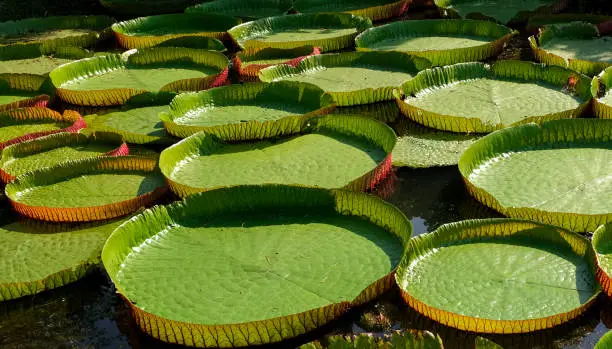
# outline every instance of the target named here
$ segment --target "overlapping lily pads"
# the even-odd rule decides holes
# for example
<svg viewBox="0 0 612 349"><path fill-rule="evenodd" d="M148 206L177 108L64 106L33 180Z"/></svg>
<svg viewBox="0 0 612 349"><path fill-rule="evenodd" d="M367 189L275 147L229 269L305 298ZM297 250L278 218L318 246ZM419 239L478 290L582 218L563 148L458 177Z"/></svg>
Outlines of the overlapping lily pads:
<svg viewBox="0 0 612 349"><path fill-rule="evenodd" d="M501 3L496 0L434 0L435 4L441 9L443 15L453 17L484 19L491 19L503 23L507 23L514 20L523 19L534 13L550 13L555 0L531 0L509 1Z"/></svg>
<svg viewBox="0 0 612 349"><path fill-rule="evenodd" d="M401 83L414 77L418 72L431 66L429 61L420 57L415 57L399 52L346 52L346 53L311 56L304 59L295 67L287 65L279 65L267 68L260 72L260 79L265 82L284 80L305 82L314 84L332 95L338 106L349 106L393 100L393 89Z"/></svg>
<svg viewBox="0 0 612 349"><path fill-rule="evenodd" d="M234 185L275 183L338 188L344 187L356 190L369 190L389 173L391 166L390 154L395 143L395 133L387 125L367 117L330 115L310 118L304 121L300 131L293 135L278 139L268 139L257 142L233 144L224 141L212 135L201 133L191 136L163 151L160 158L160 167L174 192L183 197L193 193Z"/></svg>
<svg viewBox="0 0 612 349"><path fill-rule="evenodd" d="M197 5L190 7L185 10L186 13L216 13L236 17L251 19L256 19L260 18L284 15L293 7L293 0L215 0L201 3Z"/></svg>
<svg viewBox="0 0 612 349"><path fill-rule="evenodd" d="M102 254L103 263L118 291L129 304L137 323L142 330L163 341L197 347L238 347L276 342L306 333L340 316L353 306L362 304L376 297L392 286L392 274L412 233L410 223L398 209L376 197L348 191L272 185L264 186L241 186L216 190L191 196L183 202L146 211L115 230L105 245Z"/></svg>
<svg viewBox="0 0 612 349"><path fill-rule="evenodd" d="M156 158L129 156L113 157L105 156L66 162L58 165L27 173L6 185L6 193L14 209L23 216L40 220L56 222L83 222L110 219L135 212L141 207L150 205L163 195L167 189L164 178L159 171Z"/></svg>
<svg viewBox="0 0 612 349"><path fill-rule="evenodd" d="M468 132L487 133L502 128L530 122L542 122L547 120L579 117L591 101L590 87L591 79L566 68L519 61L498 61L491 65L480 63L463 63L422 71L413 79L403 84L401 91L395 91L398 104L402 113L412 120L429 127L452 132Z"/></svg>
<svg viewBox="0 0 612 349"><path fill-rule="evenodd" d="M361 115L368 116L386 123L394 122L400 115L399 109L395 101L382 102L356 105L348 107L335 108L332 114L349 115Z"/></svg>
<svg viewBox="0 0 612 349"><path fill-rule="evenodd" d="M480 61L497 55L503 50L505 43L516 33L509 28L489 21L467 20L413 20L396 22L366 30L356 38L357 51L398 51L426 58L436 66L446 65L463 62Z"/></svg>
<svg viewBox="0 0 612 349"><path fill-rule="evenodd" d="M100 0L100 3L107 8L114 12L126 15L149 15L165 13L182 12L187 7L201 1L199 0L148 0L143 2L142 0Z"/></svg>
<svg viewBox="0 0 612 349"><path fill-rule="evenodd" d="M124 144L107 140L99 139L79 133L63 132L23 142L4 148L0 157L0 180L6 183L12 181L17 177L31 171L53 166L67 161L104 155L129 155L129 148Z"/></svg>
<svg viewBox="0 0 612 349"><path fill-rule="evenodd" d="M200 36L209 37L217 39L224 39L227 35L226 31L242 22L237 18L215 14L207 14L193 13L191 14L173 14L143 17L114 24L112 28L119 43L123 47L128 49L153 47L165 41L182 37L191 36Z"/></svg>
<svg viewBox="0 0 612 349"><path fill-rule="evenodd" d="M161 114L161 119L169 133L182 139L202 131L216 136L226 141L235 141L271 138L299 132L305 120L313 116L326 114L335 108L332 97L313 84L280 81L272 83L254 83L221 87L196 93L182 94L173 99L168 112Z"/></svg>
<svg viewBox="0 0 612 349"><path fill-rule="evenodd" d="M592 242L596 253L598 270L597 277L605 293L612 298L612 222L609 222L600 226L595 232L593 236Z"/></svg>
<svg viewBox="0 0 612 349"><path fill-rule="evenodd" d="M217 51L222 52L226 51L227 49L221 40L209 37L201 36L185 36L169 39L162 42L156 45L155 47L182 47L198 49Z"/></svg>
<svg viewBox="0 0 612 349"><path fill-rule="evenodd" d="M94 53L84 49L72 47L62 47L56 49L52 54L46 55L41 55L34 57L22 59L18 59L0 60L0 74L5 76L9 74L13 75L18 74L40 75L44 77L48 76L49 72L61 65L75 60L93 56Z"/></svg>
<svg viewBox="0 0 612 349"><path fill-rule="evenodd" d="M598 74L604 69L612 65L612 36L600 36L597 27L589 23L579 22L573 22L566 24L559 24L546 26L537 37L533 36L529 38L530 44L538 61L545 63L568 67L581 73L591 76Z"/></svg>
<svg viewBox="0 0 612 349"><path fill-rule="evenodd" d="M530 219L556 225L577 232L594 231L599 225L612 220L612 202L606 199L612 195L612 183L609 178L612 171L612 120L598 119L551 120L540 125L528 124L499 131L482 138L464 152L459 163L459 168L470 193L482 203L510 217Z"/></svg>
<svg viewBox="0 0 612 349"><path fill-rule="evenodd" d="M269 48L261 50L251 54L239 53L233 58L234 67L238 72L243 80L248 81L259 81L259 72L263 69L278 64L286 64L296 67L305 57L313 55L317 55L321 53L319 48L310 46L304 46L291 49L281 49Z"/></svg>
<svg viewBox="0 0 612 349"><path fill-rule="evenodd" d="M400 16L407 10L411 1L407 0L342 0L338 1L320 0L295 0L293 7L296 11L303 13L326 12L343 12L371 19L372 21L376 21L390 18Z"/></svg>
<svg viewBox="0 0 612 349"><path fill-rule="evenodd" d="M603 118L612 119L612 67L610 67L593 79L592 83L591 92L594 98L593 108L596 116Z"/></svg>
<svg viewBox="0 0 612 349"><path fill-rule="evenodd" d="M298 14L265 18L239 25L228 31L231 37L235 40L242 50L249 52L255 52L267 48L290 49L308 45L320 48L322 52L334 51L354 46L354 38L362 31L372 26L371 21L362 17L340 13L316 13L314 14Z"/></svg>
<svg viewBox="0 0 612 349"><path fill-rule="evenodd" d="M7 225L0 227L0 238L3 242L0 246L0 253L2 257L0 264L0 301L4 301L35 294L69 284L83 277L96 268L100 261L100 256L104 243L112 231L125 220L121 219L113 221L95 224L68 225L64 224L55 224L32 221L24 221Z"/></svg>
<svg viewBox="0 0 612 349"><path fill-rule="evenodd" d="M92 106L106 106L121 105L134 96L150 92L166 91L164 92L193 91L201 90L222 85L227 79L229 61L222 53L188 48L161 47L128 51L122 55L112 54L104 56L88 58L64 65L54 70L50 74L51 80L57 88L57 96L66 102L77 105Z"/></svg>
<svg viewBox="0 0 612 349"><path fill-rule="evenodd" d="M421 235L411 240L405 256L396 274L396 279L405 300L410 306L422 314L445 325L472 332L509 334L530 332L550 328L576 318L595 302L600 291L595 275L594 252L588 239L560 228L528 221L505 219L489 219L458 222L444 225L432 233Z"/></svg>
<svg viewBox="0 0 612 349"><path fill-rule="evenodd" d="M50 100L50 95L54 94L54 89L44 77L31 74L0 74L0 111L4 111L18 108L39 106L45 108Z"/></svg>

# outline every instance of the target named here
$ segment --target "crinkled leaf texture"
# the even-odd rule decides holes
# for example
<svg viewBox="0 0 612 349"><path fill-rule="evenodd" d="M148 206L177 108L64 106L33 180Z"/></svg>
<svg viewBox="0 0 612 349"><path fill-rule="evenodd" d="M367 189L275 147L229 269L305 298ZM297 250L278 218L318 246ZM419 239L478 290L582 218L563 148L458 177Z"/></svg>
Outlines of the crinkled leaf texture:
<svg viewBox="0 0 612 349"><path fill-rule="evenodd" d="M411 2L410 0L339 0L334 1L322 0L295 0L293 8L297 11L303 13L326 12L343 12L371 19L373 21L382 20L400 16L407 11L408 7Z"/></svg>
<svg viewBox="0 0 612 349"><path fill-rule="evenodd" d="M321 54L319 47L305 46L289 49L266 48L253 53L238 52L233 59L233 66L238 72L243 81L259 81L259 73L262 69L279 64L284 64L292 66L296 66L304 59L308 56L317 55Z"/></svg>
<svg viewBox="0 0 612 349"><path fill-rule="evenodd" d="M31 107L46 107L50 99L50 96L54 94L54 87L50 85L48 81L45 77L26 73L4 73L0 75L0 112L18 108Z"/></svg>
<svg viewBox="0 0 612 349"><path fill-rule="evenodd" d="M363 304L391 287L393 272L412 233L410 222L398 209L376 197L349 191L275 185L226 187L194 195L181 202L148 210L115 230L105 245L102 254L103 263L118 291L128 303L139 327L148 334L166 342L198 347L239 347L277 342L309 332L340 316L352 307ZM150 274L151 267L158 271Z"/></svg>
<svg viewBox="0 0 612 349"><path fill-rule="evenodd" d="M418 312L444 325L471 332L508 334L532 332L553 327L571 320L583 313L596 301L601 289L595 278L595 259L594 252L588 239L558 227L523 220L505 219L484 219L463 221L444 225L431 233L421 235L411 240L396 275L396 279L405 301Z"/></svg>
<svg viewBox="0 0 612 349"><path fill-rule="evenodd" d="M469 192L482 203L510 217L529 219L559 226L572 231L582 232L593 231L601 224L608 222L612 219L612 202L606 199L612 195L612 120L599 119L552 120L541 125L527 124L495 132L482 138L469 147L463 154L459 163L459 168Z"/></svg>
<svg viewBox="0 0 612 349"><path fill-rule="evenodd" d="M592 243L596 253L597 259L598 272L597 276L599 281L602 286L604 292L610 297L612 297L612 223L610 222L601 225L595 232L592 239Z"/></svg>

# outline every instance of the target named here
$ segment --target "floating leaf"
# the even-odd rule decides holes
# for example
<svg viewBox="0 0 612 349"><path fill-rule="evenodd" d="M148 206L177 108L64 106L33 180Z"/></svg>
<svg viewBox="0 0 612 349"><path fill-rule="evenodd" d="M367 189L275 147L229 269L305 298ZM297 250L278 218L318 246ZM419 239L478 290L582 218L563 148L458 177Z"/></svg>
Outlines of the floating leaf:
<svg viewBox="0 0 612 349"><path fill-rule="evenodd" d="M219 40L214 38L202 36L183 36L181 37L175 38L164 41L155 46L158 47L182 47L216 51L223 52L227 50L223 43Z"/></svg>
<svg viewBox="0 0 612 349"><path fill-rule="evenodd" d="M593 108L596 116L603 118L612 119L612 67L608 68L592 80L591 92L594 98Z"/></svg>
<svg viewBox="0 0 612 349"><path fill-rule="evenodd" d="M596 24L602 23L612 19L612 16L603 15L586 13L558 13L556 14L542 14L530 16L526 26L526 31L530 33L536 31L540 27L552 24L559 24L578 21Z"/></svg>
<svg viewBox="0 0 612 349"><path fill-rule="evenodd" d="M246 81L259 81L259 72L263 69L278 64L286 64L296 67L302 60L308 56L320 54L320 48L309 46L304 46L291 49L279 49L271 48L263 49L254 53L248 54L240 52L233 59L234 68L239 72L241 78Z"/></svg>
<svg viewBox="0 0 612 349"><path fill-rule="evenodd" d="M592 243L596 253L598 270L597 276L599 281L602 286L603 290L608 296L612 297L612 222L608 222L608 223L601 225L595 232L593 236Z"/></svg>
<svg viewBox="0 0 612 349"><path fill-rule="evenodd" d="M594 253L588 239L560 228L528 221L505 219L488 219L463 221L444 225L432 233L424 234L412 239L395 277L405 301L418 312L444 325L471 332L508 334L530 332L550 328L576 318L594 304L601 290L595 279Z"/></svg>
<svg viewBox="0 0 612 349"><path fill-rule="evenodd" d="M367 104L345 107L340 107L333 110L332 114L347 115L359 115L368 116L386 123L394 122L400 114L398 104L394 101L385 101L387 102L382 102Z"/></svg>
<svg viewBox="0 0 612 349"><path fill-rule="evenodd" d="M506 23L526 17L533 13L549 13L556 0L526 0L506 2L501 4L496 0L434 0L435 4L440 8L443 15L454 17L472 18L481 19L492 19L502 23Z"/></svg>
<svg viewBox="0 0 612 349"><path fill-rule="evenodd" d="M49 94L53 94L53 89L49 88L47 80L44 77L31 74L0 74L0 112L13 109L38 106L39 107L46 107L50 99Z"/></svg>
<svg viewBox="0 0 612 349"><path fill-rule="evenodd" d="M57 49L52 55L44 55L36 57L23 59L0 60L0 76L6 76L9 74L22 74L48 76L49 72L63 64L68 63L76 59L80 59L93 56L94 53L84 49L72 47L62 47Z"/></svg>
<svg viewBox="0 0 612 349"><path fill-rule="evenodd" d="M274 185L225 188L194 195L181 202L148 210L115 230L105 245L102 254L103 263L118 291L128 303L139 327L148 334L163 341L196 347L236 347L277 342L309 332L340 316L350 308L370 301L392 286L392 274L412 233L411 224L398 209L376 197L348 191Z"/></svg>
<svg viewBox="0 0 612 349"><path fill-rule="evenodd" d="M509 217L530 219L556 225L577 232L594 231L599 225L612 220L612 201L604 199L612 195L612 183L609 178L612 171L612 120L594 119L548 121L541 125L527 124L495 132L477 141L464 152L459 163L459 168L469 191L477 200Z"/></svg>
<svg viewBox="0 0 612 349"><path fill-rule="evenodd" d="M166 13L181 12L187 7L201 1L199 0L148 0L144 3L139 0L99 0L102 5L112 11L120 14L133 16L142 15L150 15Z"/></svg>
<svg viewBox="0 0 612 349"><path fill-rule="evenodd" d="M324 12L344 12L370 19L376 21L401 16L408 8L411 1L407 0L339 0L334 1L324 0L295 0L294 5L294 9L299 12L305 13Z"/></svg>
<svg viewBox="0 0 612 349"><path fill-rule="evenodd" d="M185 9L185 13L216 13L229 16L251 19L255 19L267 17L278 16L286 14L288 10L292 8L293 0L217 0L205 2Z"/></svg>

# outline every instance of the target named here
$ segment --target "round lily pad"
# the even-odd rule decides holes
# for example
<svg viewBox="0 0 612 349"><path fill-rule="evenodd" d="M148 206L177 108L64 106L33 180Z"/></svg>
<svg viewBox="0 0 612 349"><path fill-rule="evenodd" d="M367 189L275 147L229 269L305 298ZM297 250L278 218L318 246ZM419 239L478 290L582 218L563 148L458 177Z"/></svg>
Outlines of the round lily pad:
<svg viewBox="0 0 612 349"><path fill-rule="evenodd" d="M50 99L49 94L53 94L53 88L49 87L47 80L44 77L32 74L14 74L2 73L0 76L0 111L4 111L12 109L37 106L40 107L46 107Z"/></svg>
<svg viewBox="0 0 612 349"><path fill-rule="evenodd" d="M343 12L371 19L372 21L376 21L401 16L407 10L411 1L407 0L339 0L334 1L324 0L295 0L293 7L296 11L303 13L328 12Z"/></svg>
<svg viewBox="0 0 612 349"><path fill-rule="evenodd" d="M94 106L110 106L123 104L131 98L144 93L164 91L168 92L189 91L201 90L222 85L227 79L229 61L223 54L218 52L186 48L165 47L126 51L123 55L113 54L103 56L88 58L64 65L50 72L50 79L57 88L56 95L64 101L75 105Z"/></svg>
<svg viewBox="0 0 612 349"><path fill-rule="evenodd" d="M72 225L62 224L56 224L27 220L0 227L0 238L2 242L0 250L0 301L4 301L35 294L62 286L77 281L96 268L100 261L100 257L103 245L112 231L126 219L120 219L104 223Z"/></svg>
<svg viewBox="0 0 612 349"><path fill-rule="evenodd" d="M313 188L269 185L226 188L194 195L181 202L148 210L115 230L105 245L102 254L103 263L118 291L128 303L139 327L147 333L163 341L197 347L238 347L277 342L306 333L338 317L352 307L373 299L392 286L392 274L412 233L411 224L398 209L376 197L342 190L328 190Z"/></svg>
<svg viewBox="0 0 612 349"><path fill-rule="evenodd" d="M113 12L125 15L136 16L160 14L167 13L182 12L187 7L201 1L202 0L145 0L147 1L139 0L99 0L100 4L107 8Z"/></svg>
<svg viewBox="0 0 612 349"><path fill-rule="evenodd" d="M159 115L164 112L168 112L168 105L163 105L159 106L153 106L134 108L97 115L93 115L85 118L90 129L97 131L113 133L121 136L126 143L137 144L173 144L175 139L169 136L164 127Z"/></svg>
<svg viewBox="0 0 612 349"><path fill-rule="evenodd" d="M444 325L471 332L508 334L530 332L550 328L576 318L595 302L600 292L595 276L594 252L588 239L560 228L528 221L505 219L485 219L464 221L443 225L434 232L421 235L411 240L396 275L396 280L405 301L418 312Z"/></svg>
<svg viewBox="0 0 612 349"><path fill-rule="evenodd" d="M289 184L335 188L345 187L356 190L370 189L387 175L391 166L390 153L395 143L395 134L389 126L367 117L330 115L310 118L304 121L299 131L290 136L262 140L257 142L241 143L228 143L212 135L198 133L164 150L160 157L160 167L174 192L184 197L190 194L220 187L247 184L264 184L268 183Z"/></svg>
<svg viewBox="0 0 612 349"><path fill-rule="evenodd" d="M304 120L313 116L326 114L335 108L332 97L316 86L305 83L280 81L271 83L254 83L226 86L195 93L180 94L171 101L169 112L161 113L161 119L169 133L178 137L185 138L201 131L218 136L226 141L234 141L270 138L299 132Z"/></svg>
<svg viewBox="0 0 612 349"><path fill-rule="evenodd" d="M259 81L259 73L262 69L279 64L286 64L296 67L305 57L313 55L317 55L321 53L319 48L310 46L304 46L291 49L284 49L268 48L249 54L240 51L234 58L233 63L234 67L238 72L242 80L247 81Z"/></svg>
<svg viewBox="0 0 612 349"><path fill-rule="evenodd" d="M279 65L267 68L261 71L259 76L262 81L269 82L281 80L306 82L316 85L333 96L338 106L349 106L393 100L393 89L400 84L416 76L418 72L431 66L428 60L398 52L346 52L346 53L311 56L304 59L295 67L287 65Z"/></svg>
<svg viewBox="0 0 612 349"><path fill-rule="evenodd" d="M606 68L612 65L612 36L600 36L597 27L593 24L582 22L571 22L573 23L551 25L547 26L541 31L537 37L531 36L529 40L535 56L538 61L548 64L552 64L566 67L587 75L592 76L596 75Z"/></svg>
<svg viewBox="0 0 612 349"><path fill-rule="evenodd" d="M593 77L591 92L594 98L593 108L596 116L603 118L612 119L612 67L610 67L594 78Z"/></svg>
<svg viewBox="0 0 612 349"><path fill-rule="evenodd" d="M67 161L94 157L104 155L125 155L129 154L129 149L126 145L119 142L113 142L78 133L62 132L15 144L5 148L0 155L0 180L6 183L25 173L44 168L54 166Z"/></svg>
<svg viewBox="0 0 612 349"><path fill-rule="evenodd" d="M598 270L597 277L605 293L612 298L612 222L608 222L607 224L602 224L595 232L592 241L593 247L596 253Z"/></svg>
<svg viewBox="0 0 612 349"><path fill-rule="evenodd" d="M42 107L29 107L0 112L0 150L10 145L56 133L63 132L77 132L86 126L85 122L79 114L72 111L65 111L62 115L50 109Z"/></svg>
<svg viewBox="0 0 612 349"><path fill-rule="evenodd" d="M289 49L308 45L318 47L324 52L339 50L353 46L355 37L364 30L372 26L371 21L362 17L340 13L317 13L315 14L298 14L265 18L239 25L228 31L230 35L244 51L255 52L265 48Z"/></svg>
<svg viewBox="0 0 612 349"><path fill-rule="evenodd" d="M113 157L105 156L71 161L25 174L6 186L6 194L15 210L26 217L41 220L57 222L79 222L109 219L132 213L141 207L151 205L167 191L164 178L158 170L156 158L129 156Z"/></svg>
<svg viewBox="0 0 612 349"><path fill-rule="evenodd" d="M121 46L128 49L153 47L167 40L188 36L201 36L222 39L227 35L226 31L242 22L238 19L231 17L215 14L209 14L195 13L193 14L170 14L137 18L132 20L116 23L112 27L118 41Z"/></svg>
<svg viewBox="0 0 612 349"><path fill-rule="evenodd" d="M464 152L459 163L459 168L470 193L481 202L507 216L535 220L563 227L570 230L581 232L594 231L599 225L612 220L612 201L605 199L612 195L612 184L609 177L612 172L612 120L595 119L552 120L541 125L527 124L495 132L477 141Z"/></svg>
<svg viewBox="0 0 612 349"><path fill-rule="evenodd" d="M293 6L293 0L216 0L209 1L190 7L185 10L186 13L216 13L236 17L251 19L255 19L267 17L278 16L286 14Z"/></svg>
<svg viewBox="0 0 612 349"><path fill-rule="evenodd" d="M534 13L549 13L556 0L528 0L510 1L501 3L497 0L434 0L434 2L440 9L443 15L453 17L483 19L491 19L503 23L508 23L519 19L523 19Z"/></svg>
<svg viewBox="0 0 612 349"><path fill-rule="evenodd" d="M591 98L590 87L591 79L566 68L519 61L498 61L490 66L482 63L463 63L421 71L415 78L404 83L400 91L395 91L397 102L403 114L414 121L429 127L452 132L468 132L487 133L499 129L529 122L541 122L552 119L573 118L580 116L588 105Z"/></svg>
<svg viewBox="0 0 612 349"><path fill-rule="evenodd" d="M398 51L426 58L436 66L446 65L463 62L480 61L498 55L503 49L505 44L516 32L504 26L489 21L467 20L445 20L420 20L400 21L369 29L360 34L356 39L356 46L358 51Z"/></svg>

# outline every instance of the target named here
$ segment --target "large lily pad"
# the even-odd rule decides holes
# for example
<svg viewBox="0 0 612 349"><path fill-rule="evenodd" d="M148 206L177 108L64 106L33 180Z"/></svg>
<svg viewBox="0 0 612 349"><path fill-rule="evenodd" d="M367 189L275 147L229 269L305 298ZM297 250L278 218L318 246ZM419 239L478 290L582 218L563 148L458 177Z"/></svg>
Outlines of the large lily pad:
<svg viewBox="0 0 612 349"><path fill-rule="evenodd" d="M550 328L576 318L595 302L600 290L595 277L594 253L588 239L560 228L528 221L504 219L489 219L458 222L444 225L432 233L421 235L411 240L405 256L396 274L396 279L405 301L418 312L444 325L472 332L489 333L524 333Z"/></svg>
<svg viewBox="0 0 612 349"><path fill-rule="evenodd" d="M31 74L0 74L0 111L4 111L13 109L38 106L39 107L46 107L50 99L50 96L53 92L53 88L49 86L48 80L43 77Z"/></svg>
<svg viewBox="0 0 612 349"><path fill-rule="evenodd" d="M546 26L537 37L533 36L529 38L530 44L538 61L545 63L568 67L581 73L591 76L596 75L606 68L612 65L612 36L599 36L598 30L596 26L588 23L580 22L573 22L566 24L559 24Z"/></svg>
<svg viewBox="0 0 612 349"><path fill-rule="evenodd" d="M182 94L173 99L168 112L161 114L161 119L169 133L178 137L185 138L201 131L218 136L226 141L265 139L299 132L304 120L313 116L326 114L335 108L332 97L313 84L280 81L272 83L254 83L221 87L196 93Z"/></svg>
<svg viewBox="0 0 612 349"><path fill-rule="evenodd" d="M319 48L310 46L304 46L292 49L283 49L267 48L250 54L246 53L240 52L234 57L233 62L234 67L238 72L243 81L259 81L259 73L262 69L279 64L286 64L296 67L305 57L313 55L317 55L321 53Z"/></svg>
<svg viewBox="0 0 612 349"><path fill-rule="evenodd" d="M104 56L88 58L64 65L54 70L50 74L51 80L57 88L57 96L66 102L77 105L92 106L106 106L121 105L134 96L149 92L157 92L161 91L172 92L201 90L222 85L227 79L229 61L222 53L188 48L161 47L128 51L122 55L112 54Z"/></svg>
<svg viewBox="0 0 612 349"><path fill-rule="evenodd" d="M467 20L412 20L396 22L369 29L360 34L356 39L357 51L398 51L426 58L436 66L447 65L462 62L480 61L497 55L503 50L505 43L516 33L509 28L489 21Z"/></svg>
<svg viewBox="0 0 612 349"><path fill-rule="evenodd" d="M610 67L593 79L592 83L591 92L594 98L593 108L596 116L603 118L612 119L612 67Z"/></svg>
<svg viewBox="0 0 612 349"><path fill-rule="evenodd" d="M480 139L464 152L459 163L459 168L470 193L482 203L497 210L506 216L536 220L579 232L594 231L599 225L612 220L612 202L606 199L612 195L612 182L609 177L612 172L612 120L595 119L552 120L541 125L529 124L499 131Z"/></svg>
<svg viewBox="0 0 612 349"><path fill-rule="evenodd" d="M7 225L0 227L0 238L3 242L0 246L0 301L4 301L35 294L69 284L83 277L96 268L100 261L100 256L104 243L113 230L125 220L121 219L103 223L74 225L44 223L35 221L24 221Z"/></svg>
<svg viewBox="0 0 612 349"><path fill-rule="evenodd" d="M385 101L376 103L336 108L331 114L350 115L359 115L368 116L386 123L393 122L401 115L397 103L394 101Z"/></svg>
<svg viewBox="0 0 612 349"><path fill-rule="evenodd" d="M177 12L182 12L187 7L201 1L199 0L99 0L102 5L112 11L120 14L133 16L138 15L150 15Z"/></svg>
<svg viewBox="0 0 612 349"><path fill-rule="evenodd" d="M485 133L507 127L530 122L541 122L553 119L580 117L591 100L590 85L592 79L565 68L520 61L498 61L490 66L480 63L463 63L422 71L415 78L404 83L401 91L396 91L397 101L401 111L412 120L429 127L454 132L472 132Z"/></svg>
<svg viewBox="0 0 612 349"><path fill-rule="evenodd" d="M343 314L351 307L365 303L391 287L391 276L412 233L410 223L398 209L376 197L347 191L271 185L227 188L194 195L179 203L146 211L114 231L104 247L102 257L104 265L120 294L126 299L141 330L163 341L197 347L237 347L276 342L308 332Z"/></svg>
<svg viewBox="0 0 612 349"><path fill-rule="evenodd" d="M421 70L431 66L429 61L423 58L410 56L399 52L346 52L346 53L311 56L304 59L295 67L287 65L279 65L267 68L260 72L260 79L265 82L284 80L305 82L314 84L332 95L338 106L349 106L393 100L393 89L403 82L412 78Z"/></svg>
<svg viewBox="0 0 612 349"><path fill-rule="evenodd" d="M364 30L372 26L371 21L362 17L340 13L318 13L314 14L299 14L264 18L237 26L227 31L243 50L250 52L254 52L267 48L290 49L308 45L318 47L324 52L339 50L353 46L355 37Z"/></svg>
<svg viewBox="0 0 612 349"><path fill-rule="evenodd" d="M209 1L190 7L185 10L186 13L216 13L236 17L251 19L255 19L267 17L278 16L286 14L293 7L293 0L216 0Z"/></svg>
<svg viewBox="0 0 612 349"><path fill-rule="evenodd" d="M173 191L183 197L193 193L221 187L245 184L264 184L268 183L293 184L331 188L345 187L356 190L365 190L371 188L388 174L391 166L390 153L395 143L395 134L389 126L367 117L330 115L321 117L314 117L303 122L300 132L291 137L236 144L226 143L214 136L201 133L191 136L163 151L160 158L160 166Z"/></svg>
<svg viewBox="0 0 612 349"><path fill-rule="evenodd" d="M71 111L65 111L62 115L50 109L41 107L29 107L0 112L0 150L10 145L56 133L63 132L77 132L86 126L85 122L79 114Z"/></svg>
<svg viewBox="0 0 612 349"><path fill-rule="evenodd" d="M63 162L80 159L104 155L126 155L130 152L126 145L119 142L101 139L78 133L63 132L23 142L4 148L0 157L0 180L6 183L25 173L44 168L54 166Z"/></svg>
<svg viewBox="0 0 612 349"><path fill-rule="evenodd" d="M491 19L503 23L507 23L519 19L523 19L533 13L542 12L550 12L552 6L556 0L512 0L508 1L490 0L434 0L435 4L441 9L443 15L454 17L485 19Z"/></svg>
<svg viewBox="0 0 612 349"><path fill-rule="evenodd" d="M116 157L104 156L67 162L25 174L6 186L6 194L15 210L26 217L41 220L57 222L82 222L109 219L132 213L141 207L151 205L166 192L165 181L158 168L156 159L145 157L126 156Z"/></svg>
<svg viewBox="0 0 612 349"><path fill-rule="evenodd" d="M585 22L593 24L597 24L612 20L612 16L599 14L581 13L558 13L556 14L542 14L530 16L526 26L526 31L529 33L536 31L541 27L553 24L560 24L579 21L580 22Z"/></svg>
<svg viewBox="0 0 612 349"><path fill-rule="evenodd" d="M612 298L612 222L609 222L600 226L595 232L593 236L592 243L596 253L598 270L597 277L605 293Z"/></svg>
<svg viewBox="0 0 612 349"><path fill-rule="evenodd" d="M46 77L52 70L63 64L68 63L74 60L93 56L94 53L84 49L73 47L61 47L56 49L53 54L45 55L41 55L34 57L22 59L18 59L0 60L0 75L15 74L21 74L38 75Z"/></svg>
<svg viewBox="0 0 612 349"><path fill-rule="evenodd" d="M293 8L297 11L303 13L326 12L343 12L371 19L372 21L376 21L390 18L400 16L407 10L411 1L407 0L339 0L334 1L324 0L295 0Z"/></svg>
<svg viewBox="0 0 612 349"><path fill-rule="evenodd" d="M240 20L232 17L214 14L198 14L170 14L146 17L142 17L114 24L112 28L121 46L128 49L153 47L167 40L172 39L189 36L201 36L222 39L227 35L226 31L242 22Z"/></svg>

